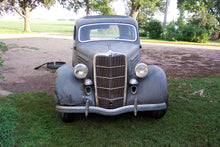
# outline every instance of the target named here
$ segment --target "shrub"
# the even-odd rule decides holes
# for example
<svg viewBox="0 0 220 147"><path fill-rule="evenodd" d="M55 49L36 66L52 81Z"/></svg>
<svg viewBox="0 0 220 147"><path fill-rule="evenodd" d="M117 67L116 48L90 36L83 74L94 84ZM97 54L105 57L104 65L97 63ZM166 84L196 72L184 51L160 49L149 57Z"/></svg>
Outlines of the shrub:
<svg viewBox="0 0 220 147"><path fill-rule="evenodd" d="M209 37L208 32L205 28L201 27L198 27L190 23L188 23L188 24L182 27L179 31L177 37L178 40L186 41L195 42L203 43L207 42Z"/></svg>
<svg viewBox="0 0 220 147"><path fill-rule="evenodd" d="M177 33L176 26L174 21L173 21L171 22L170 22L168 26L166 28L166 39L171 41L175 41L176 39L177 34L176 36Z"/></svg>
<svg viewBox="0 0 220 147"><path fill-rule="evenodd" d="M140 37L147 37L147 27L146 29L148 21L147 16L145 13L140 12L138 15L137 20L138 24L139 32Z"/></svg>
<svg viewBox="0 0 220 147"><path fill-rule="evenodd" d="M156 20L151 20L147 26L148 31L149 33L149 37L153 39L157 39L160 38L162 31L162 26L160 21Z"/></svg>

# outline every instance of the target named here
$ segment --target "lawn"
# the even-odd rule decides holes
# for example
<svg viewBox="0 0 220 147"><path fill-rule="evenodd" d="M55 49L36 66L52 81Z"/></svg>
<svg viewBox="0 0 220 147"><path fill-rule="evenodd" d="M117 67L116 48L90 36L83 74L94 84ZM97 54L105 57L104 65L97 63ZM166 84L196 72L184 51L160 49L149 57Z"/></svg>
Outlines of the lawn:
<svg viewBox="0 0 220 147"><path fill-rule="evenodd" d="M82 115L76 115L73 123L63 123L60 118L58 112L55 112L55 104L52 95L41 92L36 93L30 92L11 95L5 98L0 98L0 146L78 146L137 146L216 146L216 147L220 146L220 134L219 130L220 126L220 77L212 77L210 78L180 79L177 80L173 79L168 79L169 91L169 99L170 97L168 112L163 118L158 120L151 118L146 113L138 113L138 117L134 117L132 113L122 115L113 117L108 117L92 114L91 114L86 118Z"/></svg>
<svg viewBox="0 0 220 147"><path fill-rule="evenodd" d="M30 26L31 24L31 28L32 32L36 33L37 32L50 32L57 33L72 34L73 32L75 22L73 21L48 21L32 20ZM24 28L24 24L23 20L19 20L17 21L0 21L0 33L23 33Z"/></svg>

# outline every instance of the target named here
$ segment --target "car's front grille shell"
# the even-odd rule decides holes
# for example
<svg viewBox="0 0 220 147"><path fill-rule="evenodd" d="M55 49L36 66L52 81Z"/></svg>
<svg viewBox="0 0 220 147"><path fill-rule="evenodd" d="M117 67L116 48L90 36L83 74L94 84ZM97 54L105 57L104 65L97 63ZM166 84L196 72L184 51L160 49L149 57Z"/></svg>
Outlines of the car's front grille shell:
<svg viewBox="0 0 220 147"><path fill-rule="evenodd" d="M109 52L106 54L99 54L95 56L94 61L94 72L95 90L96 102L97 106L102 107L107 109L111 109L123 106L125 101L126 94L127 76L127 60L125 55L111 52L109 54Z"/></svg>

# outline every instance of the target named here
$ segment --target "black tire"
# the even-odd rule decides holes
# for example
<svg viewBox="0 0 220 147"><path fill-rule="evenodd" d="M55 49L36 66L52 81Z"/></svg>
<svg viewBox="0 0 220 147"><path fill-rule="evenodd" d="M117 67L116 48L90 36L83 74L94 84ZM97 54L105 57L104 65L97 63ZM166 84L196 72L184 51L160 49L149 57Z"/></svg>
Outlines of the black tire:
<svg viewBox="0 0 220 147"><path fill-rule="evenodd" d="M68 123L72 122L74 118L72 113L63 113L61 112L60 114L61 118L64 123Z"/></svg>
<svg viewBox="0 0 220 147"><path fill-rule="evenodd" d="M156 119L159 119L163 117L166 113L167 109L164 110L152 111L151 114L152 117Z"/></svg>
<svg viewBox="0 0 220 147"><path fill-rule="evenodd" d="M168 95L167 98L166 105L166 109L162 110L154 111L151 112L151 116L156 119L160 119L161 118L165 115L168 108L169 103L168 99Z"/></svg>

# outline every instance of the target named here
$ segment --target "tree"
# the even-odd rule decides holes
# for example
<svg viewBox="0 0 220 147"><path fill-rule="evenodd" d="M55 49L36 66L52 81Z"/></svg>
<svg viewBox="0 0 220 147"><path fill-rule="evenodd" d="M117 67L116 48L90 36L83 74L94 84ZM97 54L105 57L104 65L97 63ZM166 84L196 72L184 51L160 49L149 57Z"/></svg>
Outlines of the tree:
<svg viewBox="0 0 220 147"><path fill-rule="evenodd" d="M34 10L37 6L43 6L49 9L55 2L55 0L0 0L0 11L3 10L7 13L7 12L12 11L16 11L24 20L24 25L25 23L24 30L24 31L29 32L31 32L30 25L30 15L29 17L30 12Z"/></svg>
<svg viewBox="0 0 220 147"><path fill-rule="evenodd" d="M80 8L85 8L86 14L86 16L89 16L91 12L92 11L97 12L104 15L109 15L114 14L114 12L109 5L113 0L58 0L63 7L68 9L69 10L73 9L75 13L76 12L77 13Z"/></svg>
<svg viewBox="0 0 220 147"><path fill-rule="evenodd" d="M203 8L206 8L207 12L216 18L220 24L220 1L218 0L179 0L177 1L178 5L178 8L182 7L183 8L186 10L190 11L188 12L193 12L197 13L203 10Z"/></svg>
<svg viewBox="0 0 220 147"><path fill-rule="evenodd" d="M208 12L206 8L204 6L202 10L202 11L199 12L192 16L193 17L188 18L189 22L190 23L196 26L197 27L203 28L205 29L210 33L208 34L209 36L213 33L218 30L218 21L209 13Z"/></svg>
<svg viewBox="0 0 220 147"><path fill-rule="evenodd" d="M166 0L165 10L164 17L163 27L165 28L166 26L167 15L169 3L170 3L170 0Z"/></svg>
<svg viewBox="0 0 220 147"><path fill-rule="evenodd" d="M168 7L170 2L170 0L166 0L165 10L164 15L163 29L162 39L163 38L165 38L165 33L167 20Z"/></svg>
<svg viewBox="0 0 220 147"><path fill-rule="evenodd" d="M138 15L142 8L143 9L149 14L149 13L152 14L157 10L163 10L163 8L165 4L165 2L161 0L131 0L127 2L128 8L130 12L130 16L134 18L135 19L136 19Z"/></svg>
<svg viewBox="0 0 220 147"><path fill-rule="evenodd" d="M149 37L153 39L159 39L161 35L162 31L162 26L160 21L152 19L149 23L147 27L149 33Z"/></svg>
<svg viewBox="0 0 220 147"><path fill-rule="evenodd" d="M139 27L138 31L139 29L139 35L142 37L147 37L147 31L148 33L147 28L147 24L149 21L149 20L146 13L145 13L141 11L140 11L137 18L136 19L138 23L138 29Z"/></svg>

